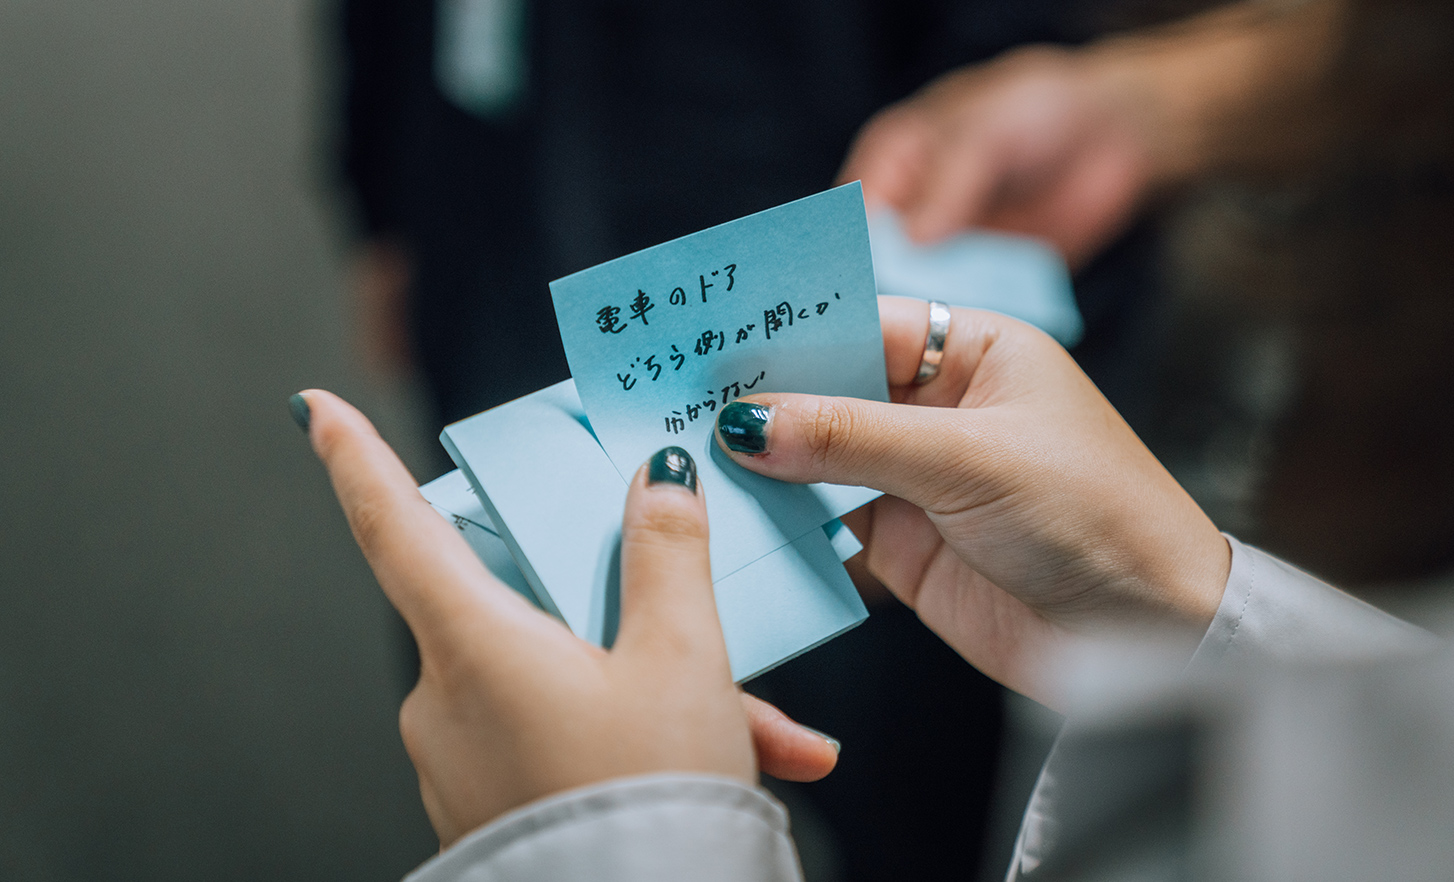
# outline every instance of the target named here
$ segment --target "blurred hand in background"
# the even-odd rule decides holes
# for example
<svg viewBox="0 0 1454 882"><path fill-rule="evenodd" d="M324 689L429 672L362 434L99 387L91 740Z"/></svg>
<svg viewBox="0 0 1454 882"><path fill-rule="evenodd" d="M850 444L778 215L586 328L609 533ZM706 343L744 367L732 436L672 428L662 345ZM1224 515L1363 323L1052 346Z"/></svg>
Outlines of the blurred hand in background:
<svg viewBox="0 0 1454 882"><path fill-rule="evenodd" d="M955 71L874 117L859 134L840 175L843 180L862 179L867 200L899 210L910 236L927 243L971 227L989 227L1046 238L1075 266L1081 266L1128 225L1153 181L1145 119L1082 52L1046 47L1018 50L988 64Z"/></svg>
<svg viewBox="0 0 1454 882"><path fill-rule="evenodd" d="M1258 2L1238 3L1167 26L1134 32L1073 49L1034 46L1012 51L991 62L954 71L873 117L860 132L840 173L840 181L862 180L867 200L898 210L911 237L928 243L976 226L1041 237L1054 245L1077 270L1123 233L1141 209L1161 193L1220 170L1261 171L1297 163L1322 144L1327 107L1320 99L1347 10L1343 0L1316 0L1285 8Z"/></svg>

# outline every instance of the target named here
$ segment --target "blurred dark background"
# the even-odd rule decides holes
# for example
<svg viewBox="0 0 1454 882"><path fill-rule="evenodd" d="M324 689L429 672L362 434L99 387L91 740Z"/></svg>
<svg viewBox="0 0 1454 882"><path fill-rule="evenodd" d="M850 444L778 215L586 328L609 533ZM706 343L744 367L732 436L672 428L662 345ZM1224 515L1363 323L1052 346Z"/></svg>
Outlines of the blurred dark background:
<svg viewBox="0 0 1454 882"><path fill-rule="evenodd" d="M433 440L440 412L408 373L364 372L355 344L357 241L336 187L337 3L286 0L215 6L168 1L0 0L0 597L0 879L396 879L435 850L395 722L408 668L398 626L351 541L321 472L286 412L286 396L309 385L333 388L363 406L423 480L443 467ZM1160 301L1155 365L1130 382L1150 444L1224 528L1381 601L1408 611L1406 586L1445 573L1454 561L1454 327L1450 14L1437 3L1376 4L1344 66L1351 123L1327 163L1272 180L1205 180L1137 231L1138 267L1154 269ZM913 700L878 668L846 672L840 659L919 625L901 609L889 609L829 655L808 655L799 668L842 691L810 690L796 700L825 717L875 690L890 703ZM846 874L825 817L803 805L796 816L810 873L826 881ZM1001 742L998 699L981 695L988 717L960 704L949 715L983 753ZM1038 767L1040 745L1013 741L1009 771L980 764L975 781ZM1128 26L1205 4L1126 3ZM831 731L866 759L868 739L849 719ZM914 663L939 671L957 660L930 647ZM863 841L883 832L869 816L846 820ZM984 791L956 811L983 825ZM869 797L887 808L920 797L902 791ZM904 731L896 749L919 750L918 731ZM738 199L777 201L779 192L742 191ZM978 827L954 847L978 854ZM1012 804L1027 782L1000 780ZM605 258L626 246L595 243Z"/></svg>

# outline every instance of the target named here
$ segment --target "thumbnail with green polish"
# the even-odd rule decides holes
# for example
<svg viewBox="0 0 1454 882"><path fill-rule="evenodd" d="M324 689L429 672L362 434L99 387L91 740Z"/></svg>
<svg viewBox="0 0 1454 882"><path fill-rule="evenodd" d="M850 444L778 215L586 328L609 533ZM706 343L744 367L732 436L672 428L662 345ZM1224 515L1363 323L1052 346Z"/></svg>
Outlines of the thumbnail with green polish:
<svg viewBox="0 0 1454 882"><path fill-rule="evenodd" d="M296 393L289 398L289 409L294 420L305 433L309 430L311 419L311 410L305 397Z"/></svg>
<svg viewBox="0 0 1454 882"><path fill-rule="evenodd" d="M718 431L727 447L736 452L756 455L765 452L767 448L766 428L771 412L769 408L759 404L737 401L724 406L717 419Z"/></svg>
<svg viewBox="0 0 1454 882"><path fill-rule="evenodd" d="M686 450L680 447L673 446L662 449L652 456L648 465L648 484L652 485L663 482L675 483L695 493L697 481L696 463Z"/></svg>

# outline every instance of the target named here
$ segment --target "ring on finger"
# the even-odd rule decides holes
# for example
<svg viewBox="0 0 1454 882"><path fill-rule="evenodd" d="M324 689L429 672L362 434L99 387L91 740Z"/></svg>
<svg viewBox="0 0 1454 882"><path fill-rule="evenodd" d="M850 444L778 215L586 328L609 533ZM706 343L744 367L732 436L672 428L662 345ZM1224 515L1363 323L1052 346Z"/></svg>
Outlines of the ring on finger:
<svg viewBox="0 0 1454 882"><path fill-rule="evenodd" d="M935 378L939 372L943 357L944 346L950 326L951 312L948 305L939 301L930 301L929 306L929 325L922 359L914 383L921 386Z"/></svg>

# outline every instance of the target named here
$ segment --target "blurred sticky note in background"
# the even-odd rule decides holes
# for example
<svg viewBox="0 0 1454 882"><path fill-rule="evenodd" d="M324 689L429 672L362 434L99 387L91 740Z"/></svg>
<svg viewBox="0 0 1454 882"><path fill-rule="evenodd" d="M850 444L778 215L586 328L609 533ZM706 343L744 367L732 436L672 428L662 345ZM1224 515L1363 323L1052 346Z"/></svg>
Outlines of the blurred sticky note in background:
<svg viewBox="0 0 1454 882"><path fill-rule="evenodd" d="M1036 325L1068 348L1079 341L1083 333L1083 321L1075 300L1070 274L1062 258L1042 241L1028 237L982 231L966 232L934 244L920 245L908 238L896 213L880 208L869 217L868 224L878 291L882 294L941 301L950 305L993 310Z"/></svg>
<svg viewBox="0 0 1454 882"><path fill-rule="evenodd" d="M527 35L525 0L438 0L435 5L434 66L435 80L441 92L461 109L487 119L504 117L517 110L527 86Z"/></svg>

